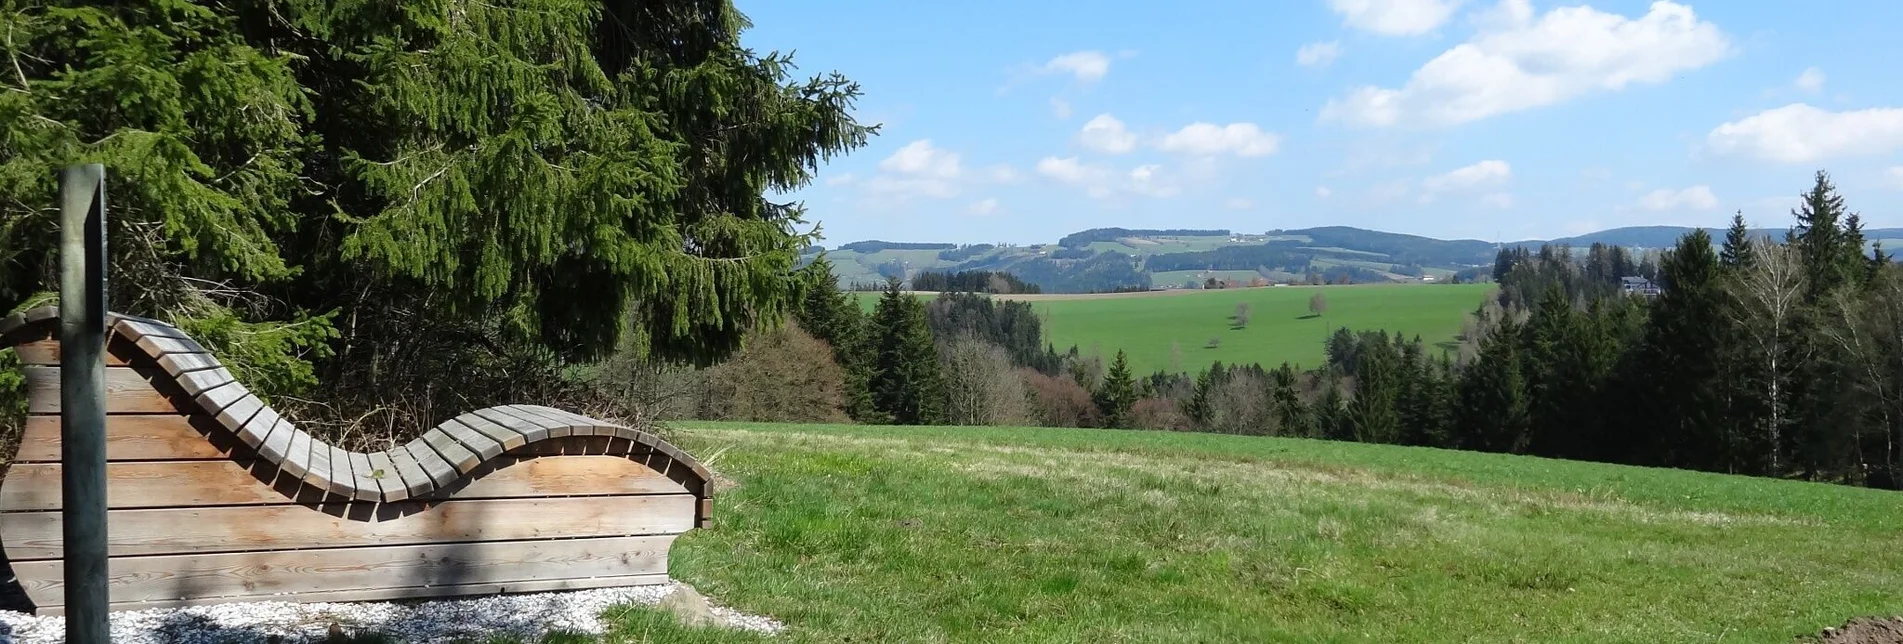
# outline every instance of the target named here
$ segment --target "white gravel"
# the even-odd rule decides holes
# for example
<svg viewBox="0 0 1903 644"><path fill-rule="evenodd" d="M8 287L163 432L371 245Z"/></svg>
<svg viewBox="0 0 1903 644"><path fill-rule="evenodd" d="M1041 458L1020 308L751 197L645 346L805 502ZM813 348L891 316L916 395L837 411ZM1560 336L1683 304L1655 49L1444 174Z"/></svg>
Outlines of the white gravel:
<svg viewBox="0 0 1903 644"><path fill-rule="evenodd" d="M118 644L233 644L259 642L324 642L334 627L349 635L380 633L400 642L428 643L487 639L491 636L508 635L532 643L551 631L601 635L607 627L598 616L609 607L624 604L655 605L681 585L677 582L665 585L450 599L403 603L317 603L253 602L112 613L111 640ZM0 642L64 642L64 618L0 611ZM753 616L717 606L712 609L720 625L774 635L785 626L768 617Z"/></svg>

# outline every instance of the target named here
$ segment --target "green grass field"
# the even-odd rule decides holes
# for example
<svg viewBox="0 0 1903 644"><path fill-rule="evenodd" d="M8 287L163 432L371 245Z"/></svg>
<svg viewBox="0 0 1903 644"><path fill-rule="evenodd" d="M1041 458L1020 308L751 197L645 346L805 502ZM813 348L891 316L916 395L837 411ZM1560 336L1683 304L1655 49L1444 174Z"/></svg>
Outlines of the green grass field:
<svg viewBox="0 0 1903 644"><path fill-rule="evenodd" d="M1012 296L1030 301L1045 321L1046 338L1061 351L1075 344L1087 354L1095 350L1107 359L1119 349L1126 351L1136 374L1143 375L1159 370L1195 371L1218 359L1226 363L1260 363L1269 368L1287 362L1300 367L1316 367L1324 358L1324 341L1338 328L1399 332L1410 338L1418 334L1430 347L1453 340L1467 314L1477 308L1493 285L1481 284L1373 284L1369 285L1193 290L1123 294ZM1245 329L1232 329L1229 320L1239 302L1250 304L1251 322ZM1319 290L1327 300L1327 312L1315 318L1308 314L1309 298ZM870 311L876 306L877 293L858 293L862 309ZM1216 348L1206 348L1211 337L1221 340ZM917 294L928 299L936 294Z"/></svg>
<svg viewBox="0 0 1903 644"><path fill-rule="evenodd" d="M1087 352L1095 349L1107 358L1120 348L1127 352L1135 373L1146 374L1158 370L1195 371L1218 359L1226 363L1258 363L1271 367L1286 362L1306 368L1321 364L1325 339L1338 328L1387 330L1420 337L1430 345L1453 340L1466 316L1482 302L1491 285L1416 285L1369 285L1205 290L1131 296L1107 295L1074 299L1041 299L1032 303L1046 321L1046 335L1061 350L1074 344ZM1232 329L1229 320L1239 302L1250 304L1251 323L1244 329ZM1308 299L1319 290L1327 298L1327 312L1318 317L1309 317ZM1205 348L1211 337L1221 340L1218 348Z"/></svg>
<svg viewBox="0 0 1903 644"><path fill-rule="evenodd" d="M670 573L734 609L781 618L791 628L773 642L1778 642L1840 624L1852 616L1903 614L1903 549L1896 547L1903 520L1897 493L1808 483L1393 446L1184 433L1051 429L910 428L693 424L670 435L732 483L715 498L713 527L691 532L675 544ZM648 610L617 613L619 641L768 641L725 631L680 629Z"/></svg>

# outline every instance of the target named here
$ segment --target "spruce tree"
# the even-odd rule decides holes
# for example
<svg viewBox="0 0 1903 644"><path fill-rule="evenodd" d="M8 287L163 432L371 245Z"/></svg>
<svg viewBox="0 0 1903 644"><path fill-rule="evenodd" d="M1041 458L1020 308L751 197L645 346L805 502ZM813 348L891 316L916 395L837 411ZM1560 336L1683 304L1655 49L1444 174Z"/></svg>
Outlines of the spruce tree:
<svg viewBox="0 0 1903 644"><path fill-rule="evenodd" d="M945 389L936 349L922 305L917 298L900 290L900 280L891 277L873 316L875 357L871 391L874 410L894 423L908 425L938 424L944 421Z"/></svg>
<svg viewBox="0 0 1903 644"><path fill-rule="evenodd" d="M1119 428L1128 428L1130 424L1130 412L1136 401L1136 392L1124 350L1118 350L1100 385L1093 395L1093 401L1103 418L1106 427Z"/></svg>
<svg viewBox="0 0 1903 644"><path fill-rule="evenodd" d="M1501 452L1518 451L1524 447L1523 439L1527 430L1529 413L1520 355L1517 326L1509 323L1503 325L1481 340L1477 357L1463 369L1457 389L1454 426L1458 432L1453 438L1455 444L1462 449Z"/></svg>
<svg viewBox="0 0 1903 644"><path fill-rule="evenodd" d="M1741 212L1735 213L1728 228L1720 256L1720 264L1729 270L1736 270L1750 264L1753 247L1753 241Z"/></svg>
<svg viewBox="0 0 1903 644"><path fill-rule="evenodd" d="M1313 437L1317 435L1314 416L1297 389L1297 374L1289 364L1285 363L1270 374L1270 402L1272 414L1282 435L1302 437Z"/></svg>
<svg viewBox="0 0 1903 644"><path fill-rule="evenodd" d="M1723 358L1730 347L1725 346L1725 297L1719 277L1719 264L1706 231L1696 230L1683 236L1677 246L1665 255L1660 267L1661 293L1654 302L1642 351L1648 378L1643 390L1649 424L1649 441L1655 464L1702 469L1719 469L1730 428L1725 416Z"/></svg>
<svg viewBox="0 0 1903 644"><path fill-rule="evenodd" d="M802 327L830 345L835 360L844 370L846 377L846 411L851 418L863 422L880 421L873 407L869 385L872 362L867 342L867 319L854 298L840 290L830 261L821 256L802 269L804 293L795 314Z"/></svg>
<svg viewBox="0 0 1903 644"><path fill-rule="evenodd" d="M1349 426L1348 430L1356 441L1379 443L1399 442L1401 434L1400 418L1397 412L1396 402L1401 393L1402 379L1413 376L1402 369L1401 357L1383 332L1364 344L1357 353L1353 374L1355 378L1354 396L1347 402L1345 418Z"/></svg>

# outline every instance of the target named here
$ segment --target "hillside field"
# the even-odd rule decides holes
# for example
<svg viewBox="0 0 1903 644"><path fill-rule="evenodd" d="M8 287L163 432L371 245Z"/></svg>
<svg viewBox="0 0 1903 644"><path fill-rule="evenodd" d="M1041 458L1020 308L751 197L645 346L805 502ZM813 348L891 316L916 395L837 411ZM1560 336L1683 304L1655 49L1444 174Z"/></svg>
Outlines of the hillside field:
<svg viewBox="0 0 1903 644"><path fill-rule="evenodd" d="M715 496L712 528L690 532L675 544L670 573L732 608L783 619L791 630L772 639L674 626L651 611L621 611L619 641L944 642L1781 642L1863 615L1903 615L1903 549L1894 547L1903 522L1895 492L1788 481L1408 447L1189 433L1070 429L849 427L698 423L671 431L670 438L707 460L727 483Z"/></svg>
<svg viewBox="0 0 1903 644"><path fill-rule="evenodd" d="M1128 353L1134 373L1141 375L1160 370L1192 372L1217 360L1227 363L1259 363L1269 368L1285 362L1306 368L1318 366L1324 358L1324 341L1338 328L1397 331L1411 337L1418 334L1429 346L1454 340L1465 316L1481 304L1492 284L1371 284L1342 286L1253 288L1074 295L1002 296L1030 301L1045 322L1046 338L1061 351L1075 344L1086 353L1097 351L1107 359L1121 348ZM1238 303L1249 303L1251 322L1245 329L1232 329L1229 320ZM1323 293L1328 305L1325 314L1312 318L1308 311L1309 298L1317 292ZM877 293L861 293L859 302L869 311L876 303ZM1211 338L1221 339L1217 348L1205 348Z"/></svg>

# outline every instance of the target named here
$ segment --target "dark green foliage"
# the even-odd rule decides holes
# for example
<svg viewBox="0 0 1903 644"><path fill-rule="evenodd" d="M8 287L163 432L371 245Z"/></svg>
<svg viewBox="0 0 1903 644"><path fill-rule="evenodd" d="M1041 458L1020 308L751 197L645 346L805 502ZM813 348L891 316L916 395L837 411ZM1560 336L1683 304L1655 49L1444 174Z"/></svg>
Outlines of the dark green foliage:
<svg viewBox="0 0 1903 644"><path fill-rule="evenodd" d="M1741 212L1734 214L1731 225L1727 230L1720 256L1720 263L1727 269L1735 269L1750 265L1752 261L1752 241L1749 230Z"/></svg>
<svg viewBox="0 0 1903 644"><path fill-rule="evenodd" d="M923 304L915 297L901 291L898 280L891 280L872 318L874 355L871 390L875 412L894 423L910 425L939 424L945 420L945 391L937 353Z"/></svg>
<svg viewBox="0 0 1903 644"><path fill-rule="evenodd" d="M868 343L868 320L856 302L840 290L830 262L822 256L803 268L803 296L794 314L804 329L830 346L835 360L845 372L846 411L851 418L863 422L875 422L880 419L873 406L869 384L873 362Z"/></svg>
<svg viewBox="0 0 1903 644"><path fill-rule="evenodd" d="M1500 452L1519 451L1524 448L1530 418L1519 345L1515 338L1517 327L1506 325L1481 341L1477 358L1463 369L1458 387L1458 400L1454 412L1455 424L1463 434L1456 438L1454 446L1464 449Z"/></svg>
<svg viewBox="0 0 1903 644"><path fill-rule="evenodd" d="M1136 259L1121 252L1090 253L1085 259L1038 258L1014 263L1004 268L1024 281L1037 286L1043 292L1068 293L1107 292L1122 288L1147 289L1151 284L1149 273L1141 269L1141 263Z"/></svg>
<svg viewBox="0 0 1903 644"><path fill-rule="evenodd" d="M986 296L969 293L944 293L926 305L927 316L933 335L939 338L949 338L970 334L1006 349L1014 365L1032 368L1047 374L1056 374L1063 359L1043 341L1042 323L1029 302L997 300Z"/></svg>
<svg viewBox="0 0 1903 644"><path fill-rule="evenodd" d="M1315 419L1308 404L1303 399L1297 386L1299 377L1291 367L1285 363L1270 373L1271 383L1269 397L1271 413L1283 435L1303 437L1312 437L1318 435Z"/></svg>
<svg viewBox="0 0 1903 644"><path fill-rule="evenodd" d="M1022 293L1040 293L1041 289L1033 284L1026 283L1008 272L996 271L975 271L943 272L923 271L912 277L912 290L919 291L1005 294Z"/></svg>
<svg viewBox="0 0 1903 644"><path fill-rule="evenodd" d="M1116 354L1100 385L1094 391L1092 399L1102 416L1104 425L1113 428L1126 428L1130 426L1130 412L1137 399L1137 395L1125 352L1120 350Z"/></svg>

